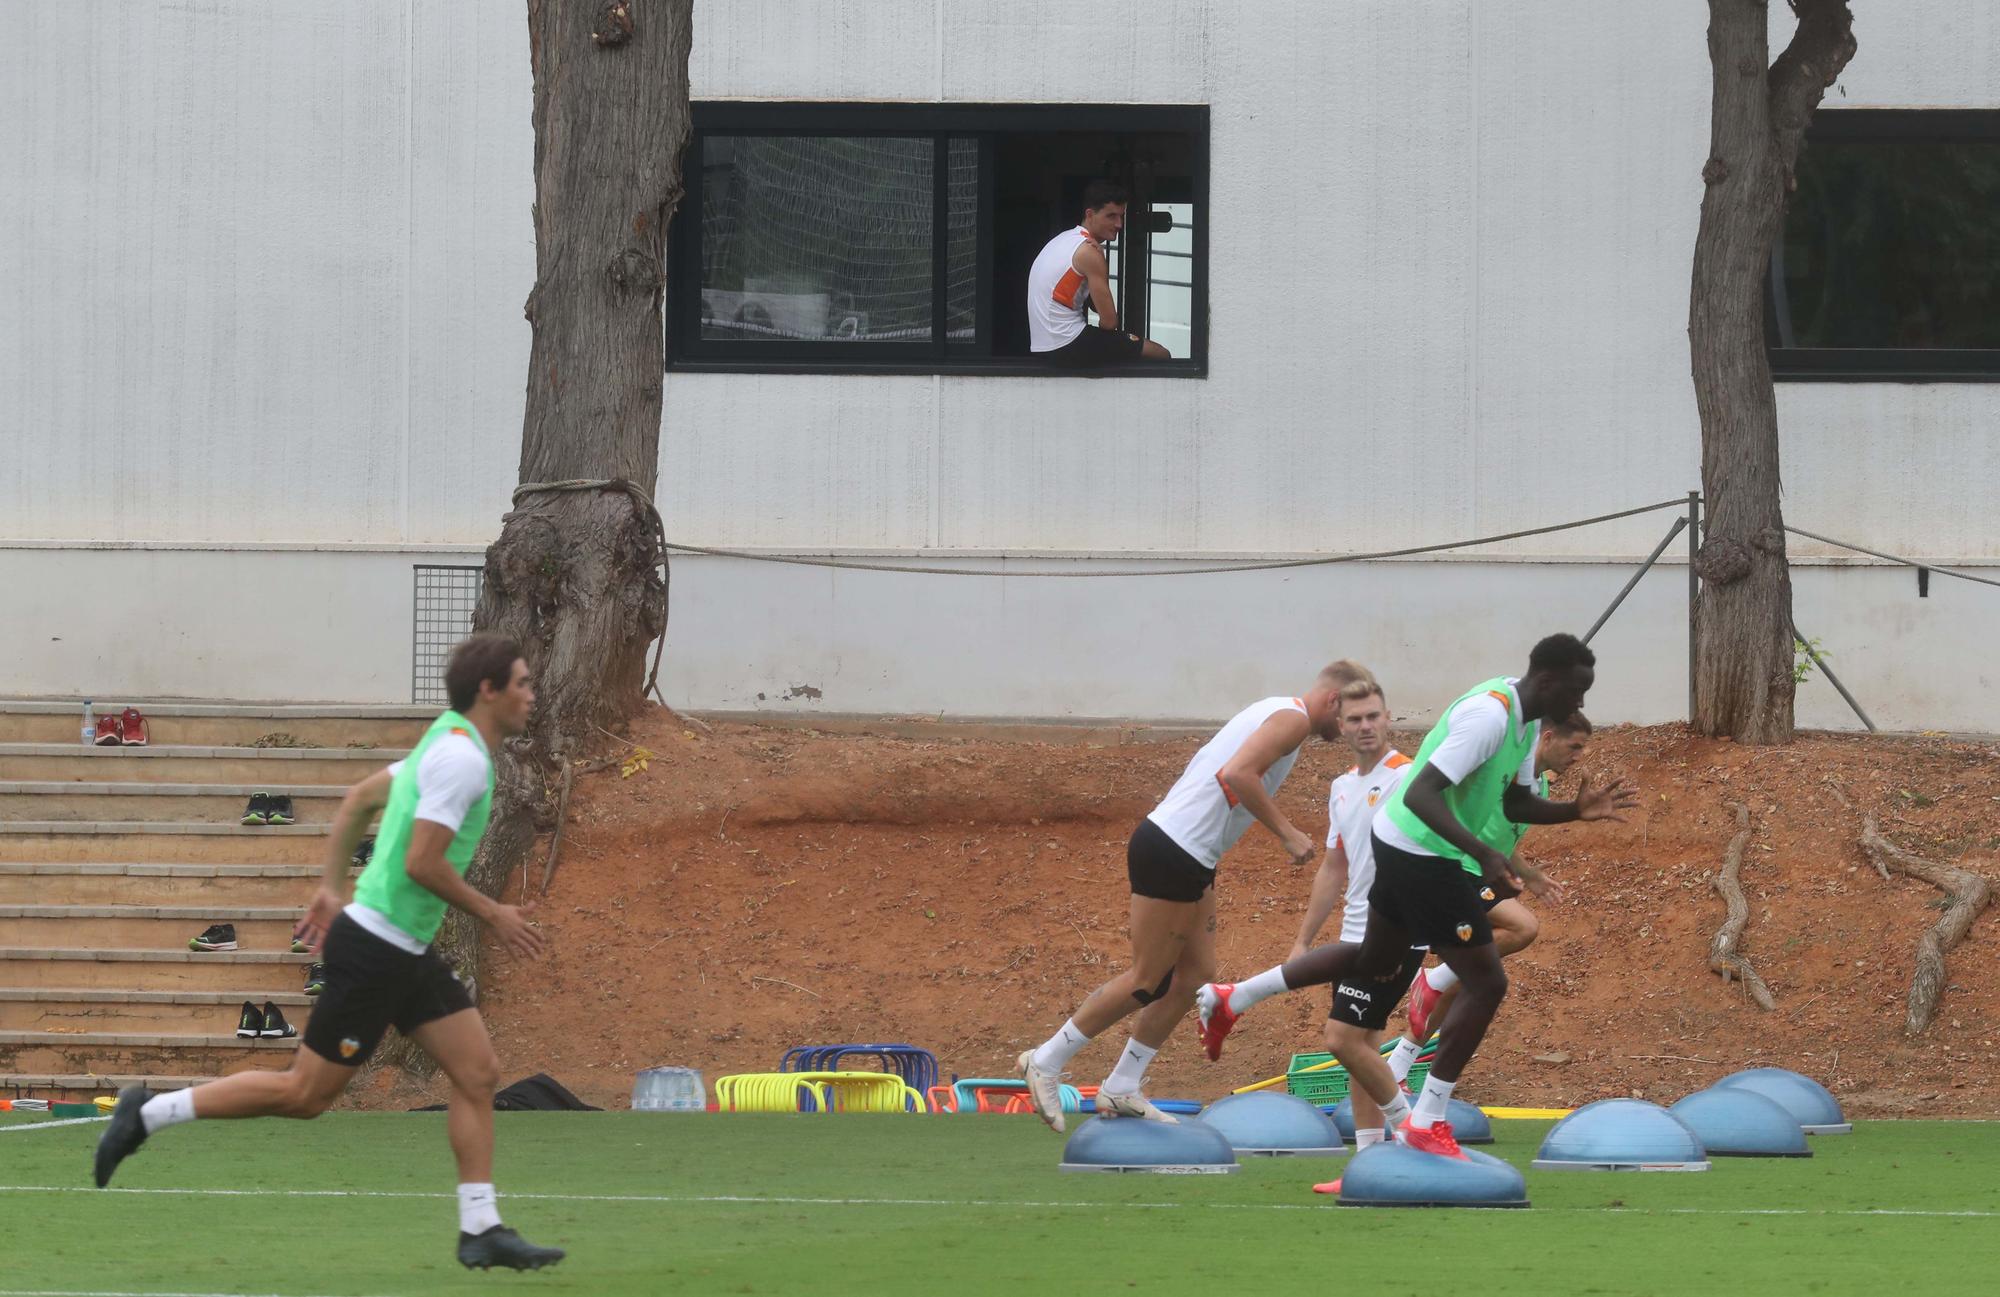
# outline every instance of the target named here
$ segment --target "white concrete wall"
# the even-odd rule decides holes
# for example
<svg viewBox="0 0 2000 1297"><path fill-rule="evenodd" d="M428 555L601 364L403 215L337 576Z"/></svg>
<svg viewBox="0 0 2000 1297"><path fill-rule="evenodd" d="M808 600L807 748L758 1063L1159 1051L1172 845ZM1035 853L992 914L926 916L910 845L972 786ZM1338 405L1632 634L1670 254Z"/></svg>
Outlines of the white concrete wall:
<svg viewBox="0 0 2000 1297"><path fill-rule="evenodd" d="M1470 0L1328 4L1315 0L923 0L701 0L691 72L697 97L1210 103L1212 109L1210 375L1191 381L669 374L659 500L676 540L782 549L1185 556L1343 551L1509 530L1681 494L1696 482L1697 438L1683 327L1709 96L1702 6L1549 1L1499 14ZM127 1L95 10L88 40L60 7L0 4L0 433L0 542L116 541L129 550L0 549L0 575L34 613L0 621L0 692L108 691L398 701L407 691L408 567L418 546L489 541L515 478L533 263L527 34L519 6L368 0L337 6ZM735 707L818 675L830 709L1061 715L1218 715L1251 682L1321 656L1336 624L1372 651L1458 639L1481 591L1524 593L1537 612L1493 633L1525 645L1558 606L1585 618L1617 582L1603 567L1396 566L1371 576L1387 599L1368 623L1314 602L1311 631L1275 629L1245 678L1216 679L1208 628L1254 626L1277 577L1033 585L803 574L765 565L731 572L727 602L705 608L718 564L688 562L677 576L672 652L676 702ZM1991 512L2000 385L1787 385L1779 389L1792 520L1926 559L2000 562ZM1841 652L1879 663L1888 723L1968 728L1966 692L1980 683L1945 631L1971 633L1982 588L1916 605L1910 575L1801 574L1800 620ZM2000 94L2000 18L1970 0L1926 0L1858 18L1861 52L1830 103L1991 106ZM1633 647L1645 673L1605 688L1609 718L1679 714L1681 637L1668 625ZM239 616L238 581L316 594L342 651L271 640L301 622ZM1630 558L1648 550L1667 520L1656 516L1506 546L1516 556ZM118 608L226 633L228 646L131 659L113 648L141 633ZM931 629L934 606L983 628L982 691L940 690L931 664L964 656ZM166 550L146 546L360 543L399 555ZM1439 666L1439 692L1501 665L1483 659ZM1149 635L1162 597L1202 632ZM790 616L800 582L822 591L815 619ZM108 611L72 615L81 588Z"/></svg>

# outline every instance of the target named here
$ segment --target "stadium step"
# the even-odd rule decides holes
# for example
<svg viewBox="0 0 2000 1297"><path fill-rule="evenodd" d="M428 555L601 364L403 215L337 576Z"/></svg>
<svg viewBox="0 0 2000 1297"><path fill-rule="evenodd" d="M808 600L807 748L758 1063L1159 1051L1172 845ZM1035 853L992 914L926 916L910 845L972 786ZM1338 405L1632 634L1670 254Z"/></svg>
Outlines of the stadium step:
<svg viewBox="0 0 2000 1297"><path fill-rule="evenodd" d="M329 823L347 790L347 785L288 785L174 784L130 782L0 781L0 821L125 822L238 825L252 791L292 796L295 815L300 822Z"/></svg>
<svg viewBox="0 0 2000 1297"><path fill-rule="evenodd" d="M130 991L81 988L36 988L32 989L0 989L0 1031L135 1034L215 1033L234 1029L241 1003L247 999L260 1005L267 1000L277 1004L294 1026L302 1028L314 1000L299 991Z"/></svg>
<svg viewBox="0 0 2000 1297"><path fill-rule="evenodd" d="M98 1095L114 1094L129 1084L140 1084L156 1092L184 1089L219 1078L209 1075L111 1074L75 1073L0 1073L0 1098L30 1097L60 1101L86 1101Z"/></svg>
<svg viewBox="0 0 2000 1297"><path fill-rule="evenodd" d="M272 785L350 785L408 753L400 748L274 748L208 746L84 747L73 741L67 744L32 743L0 744L0 780L159 783L173 784L216 783L262 788Z"/></svg>
<svg viewBox="0 0 2000 1297"><path fill-rule="evenodd" d="M183 823L88 821L0 821L0 861L71 862L107 862L141 860L165 863L257 864L320 864L329 823L302 823L289 826L241 826L232 820L227 823Z"/></svg>
<svg viewBox="0 0 2000 1297"><path fill-rule="evenodd" d="M310 900L321 872L319 864L194 864L91 862L9 862L0 862L0 905L277 906L302 907Z"/></svg>
<svg viewBox="0 0 2000 1297"><path fill-rule="evenodd" d="M323 748L343 748L356 744L405 749L413 746L436 715L436 708L331 704L300 705L135 702L147 719L151 745L213 745L251 747L262 741ZM0 743L73 744L80 748L81 699L75 700L0 700ZM96 700L98 715L120 711L134 700Z"/></svg>
<svg viewBox="0 0 2000 1297"><path fill-rule="evenodd" d="M282 1070L298 1046L297 1039L245 1039L230 1034L90 1033L0 1031L0 1073L105 1071L134 1073L196 1071L218 1076L251 1069Z"/></svg>
<svg viewBox="0 0 2000 1297"><path fill-rule="evenodd" d="M288 951L292 930L300 915L299 907L244 907L236 904L200 907L120 905L33 904L29 905L0 905L0 945L17 946L136 948L169 948L183 946L212 923L233 924L239 950Z"/></svg>
<svg viewBox="0 0 2000 1297"><path fill-rule="evenodd" d="M182 948L117 950L31 946L0 946L0 980L10 989L65 988L163 990L204 990L241 992L245 999L301 990L305 967L313 957L274 951L195 952Z"/></svg>

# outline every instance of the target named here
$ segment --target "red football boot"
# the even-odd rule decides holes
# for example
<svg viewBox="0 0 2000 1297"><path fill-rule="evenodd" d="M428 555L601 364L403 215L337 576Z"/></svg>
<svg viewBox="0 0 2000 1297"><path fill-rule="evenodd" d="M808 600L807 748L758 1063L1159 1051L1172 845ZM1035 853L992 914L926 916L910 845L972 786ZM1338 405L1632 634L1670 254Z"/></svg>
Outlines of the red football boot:
<svg viewBox="0 0 2000 1297"><path fill-rule="evenodd" d="M1199 1035L1210 1061L1220 1060L1222 1044L1240 1016L1229 1008L1229 999L1235 988L1233 984L1207 984L1198 993Z"/></svg>
<svg viewBox="0 0 2000 1297"><path fill-rule="evenodd" d="M1406 1146L1420 1151L1460 1160L1468 1160L1455 1139L1449 1123L1441 1120L1426 1128L1415 1128L1407 1119L1395 1130L1396 1138Z"/></svg>
<svg viewBox="0 0 2000 1297"><path fill-rule="evenodd" d="M1412 1036L1421 1046L1429 1037L1429 1019L1443 993L1432 988L1428 981L1425 970L1420 969L1411 983L1408 993L1408 1019Z"/></svg>

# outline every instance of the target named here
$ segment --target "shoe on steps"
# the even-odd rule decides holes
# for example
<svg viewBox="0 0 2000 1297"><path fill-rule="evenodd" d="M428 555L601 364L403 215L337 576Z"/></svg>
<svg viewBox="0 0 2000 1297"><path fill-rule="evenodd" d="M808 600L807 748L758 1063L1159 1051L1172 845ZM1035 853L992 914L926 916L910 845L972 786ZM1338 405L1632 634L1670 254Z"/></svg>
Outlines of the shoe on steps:
<svg viewBox="0 0 2000 1297"><path fill-rule="evenodd" d="M519 1270L535 1270L561 1261L567 1255L562 1249L542 1247L529 1243L513 1230L503 1225L497 1225L477 1235L460 1232L456 1258L465 1267L485 1270L497 1266Z"/></svg>
<svg viewBox="0 0 2000 1297"><path fill-rule="evenodd" d="M1017 1060L1031 1106L1037 1115L1058 1134L1065 1133L1065 1119L1061 1102L1061 1084L1059 1076L1042 1070L1034 1062L1034 1052L1030 1050L1022 1053Z"/></svg>
<svg viewBox="0 0 2000 1297"><path fill-rule="evenodd" d="M239 1024L235 1031L235 1035L240 1038L258 1038L262 1032L264 1020L262 1013L252 1001L244 1001L241 1006L239 1016Z"/></svg>
<svg viewBox="0 0 2000 1297"><path fill-rule="evenodd" d="M93 741L94 746L116 747L122 743L121 716L108 713L96 719Z"/></svg>
<svg viewBox="0 0 2000 1297"><path fill-rule="evenodd" d="M316 996L322 993L325 987L325 965L321 961L308 965L303 989L303 993L309 996Z"/></svg>
<svg viewBox="0 0 2000 1297"><path fill-rule="evenodd" d="M102 1188L108 1185L117 1166L144 1143L148 1135L140 1111L151 1094L142 1086L135 1084L121 1090L106 1129L99 1139L94 1155L94 1177L97 1187Z"/></svg>
<svg viewBox="0 0 2000 1297"><path fill-rule="evenodd" d="M135 707L126 707L119 717L119 741L124 746L146 746L149 742L149 726L143 714Z"/></svg>
<svg viewBox="0 0 2000 1297"><path fill-rule="evenodd" d="M1095 1107L1099 1117L1135 1118L1169 1124L1178 1124L1178 1118L1160 1109L1140 1092L1109 1092L1100 1087L1095 1099Z"/></svg>
<svg viewBox="0 0 2000 1297"><path fill-rule="evenodd" d="M371 835L363 838L358 842L351 855L350 860L353 866L359 868L367 866L371 862L375 841L375 837Z"/></svg>
<svg viewBox="0 0 2000 1297"><path fill-rule="evenodd" d="M268 802L265 822L270 825L290 825L296 823L292 797L288 795L272 795Z"/></svg>
<svg viewBox="0 0 2000 1297"><path fill-rule="evenodd" d="M259 791L251 794L246 809L241 818L240 823L247 826L264 826L268 821L271 799L268 793Z"/></svg>
<svg viewBox="0 0 2000 1297"><path fill-rule="evenodd" d="M286 1021L280 1009L272 1002L266 1001L259 1016L260 1028L257 1034L264 1038L295 1038L298 1034L298 1030Z"/></svg>
<svg viewBox="0 0 2000 1297"><path fill-rule="evenodd" d="M199 935L189 940L189 949L196 951L233 951L238 949L236 934L232 924L220 923L211 925Z"/></svg>

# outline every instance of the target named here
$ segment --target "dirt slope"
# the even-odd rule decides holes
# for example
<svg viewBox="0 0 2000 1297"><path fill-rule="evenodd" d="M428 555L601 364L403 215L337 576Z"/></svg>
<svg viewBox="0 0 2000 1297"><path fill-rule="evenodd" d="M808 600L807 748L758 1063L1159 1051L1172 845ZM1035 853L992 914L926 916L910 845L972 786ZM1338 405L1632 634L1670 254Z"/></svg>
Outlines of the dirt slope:
<svg viewBox="0 0 2000 1297"><path fill-rule="evenodd" d="M900 1039L932 1047L948 1074L1003 1075L1016 1051L1045 1037L1124 956L1124 839L1198 745L1192 739L1111 744L838 736L791 729L719 726L704 733L659 710L634 725L630 741L654 755L628 778L616 766L578 781L556 881L539 914L556 939L552 958L527 966L489 950L484 1004L509 1076L545 1069L597 1104L623 1106L637 1068L670 1062L718 1074L772 1068L789 1044ZM1536 829L1525 847L1571 887L1566 903L1543 909L1543 941L1510 964L1514 990L1466 1084L1479 1101L1565 1106L1620 1093L1670 1100L1736 1067L1776 1062L1822 1078L1855 1113L2000 1115L1993 1041L2000 1036L2000 909L1986 914L1950 960L1951 983L1933 1029L1914 1042L1900 1034L1917 936L1942 913L1934 889L1875 875L1858 850L1859 815L1841 809L1830 781L1909 849L2000 876L2000 767L1983 744L1813 736L1773 751L1695 739L1680 725L1602 732L1578 772L1626 775L1643 789L1642 810L1628 823ZM1310 881L1254 826L1220 870L1223 975L1246 975L1285 955ZM1163 1050L1150 1087L1157 1096L1211 1097L1281 1070L1292 1051L1316 1048L1326 1000L1315 992L1271 1002L1245 1022L1220 1065L1202 1059L1191 1028ZM1743 947L1776 993L1777 1011L1765 1014L1705 968L1705 949L1724 911L1710 884L1734 825L1731 800L1750 806L1756 831L1742 869L1753 912ZM1329 779L1350 763L1346 751L1311 742L1282 793L1288 815L1319 833ZM1121 1032L1078 1059L1078 1080L1100 1080L1124 1040ZM407 1084L375 1100L396 1103L416 1092Z"/></svg>

